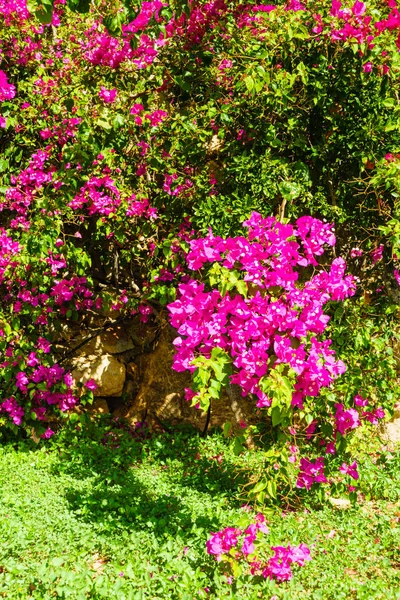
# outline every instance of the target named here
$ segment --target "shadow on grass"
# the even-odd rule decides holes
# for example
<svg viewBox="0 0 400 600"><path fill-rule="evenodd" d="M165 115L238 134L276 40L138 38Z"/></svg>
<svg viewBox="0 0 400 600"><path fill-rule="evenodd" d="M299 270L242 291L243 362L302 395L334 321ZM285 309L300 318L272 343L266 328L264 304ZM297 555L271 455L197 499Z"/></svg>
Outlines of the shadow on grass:
<svg viewBox="0 0 400 600"><path fill-rule="evenodd" d="M215 530L221 525L212 504L218 496L221 503L228 497L230 508L241 503L234 500L239 484L243 483L243 476L237 464L233 464L227 457L216 456L210 459L202 454L203 441L197 430L187 427L150 435L145 429L135 430L123 423L102 419L97 422L87 422L83 427L61 431L51 446L58 449L58 457L53 467L54 474L68 477L65 495L71 508L77 516L87 522L95 523L108 529L127 527L132 530L141 530L145 527L157 530L158 535L166 534L170 537L182 530L201 528L210 531Z"/></svg>

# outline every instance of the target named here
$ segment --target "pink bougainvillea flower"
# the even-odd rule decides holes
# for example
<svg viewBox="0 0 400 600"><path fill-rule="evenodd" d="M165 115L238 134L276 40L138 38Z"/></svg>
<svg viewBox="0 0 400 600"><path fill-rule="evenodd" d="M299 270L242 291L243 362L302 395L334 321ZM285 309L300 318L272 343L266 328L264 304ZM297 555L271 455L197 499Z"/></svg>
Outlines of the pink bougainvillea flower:
<svg viewBox="0 0 400 600"><path fill-rule="evenodd" d="M237 545L238 541L238 537L241 532L237 528L228 527L223 530L217 533L211 534L211 537L206 543L207 552L216 556L216 558L219 562L221 559L223 554L228 552L233 547Z"/></svg>
<svg viewBox="0 0 400 600"><path fill-rule="evenodd" d="M325 451L328 454L334 454L336 453L336 449L335 444L334 442L329 442L326 444Z"/></svg>
<svg viewBox="0 0 400 600"><path fill-rule="evenodd" d="M99 93L99 97L106 103L114 103L117 97L117 90L116 88L109 90L107 89L103 86L101 86Z"/></svg>
<svg viewBox="0 0 400 600"><path fill-rule="evenodd" d="M96 382L93 378L91 378L84 384L87 389L91 391L93 391L97 389L98 388L98 384Z"/></svg>
<svg viewBox="0 0 400 600"><path fill-rule="evenodd" d="M336 422L336 427L340 434L343 435L349 430L357 428L360 424L360 420L358 411L350 408L345 410L343 404L336 404L336 412L335 416Z"/></svg>
<svg viewBox="0 0 400 600"><path fill-rule="evenodd" d="M378 261L382 260L384 247L382 244L370 252L370 254L372 261L373 265L375 265Z"/></svg>
<svg viewBox="0 0 400 600"><path fill-rule="evenodd" d="M39 337L37 343L37 348L45 353L49 353L51 348L50 342L46 339L42 337Z"/></svg>
<svg viewBox="0 0 400 600"><path fill-rule="evenodd" d="M7 75L4 71L0 70L0 102L2 102L13 99L16 93L16 90L14 85L8 83Z"/></svg>
<svg viewBox="0 0 400 600"><path fill-rule="evenodd" d="M351 258L354 258L359 257L363 255L363 251L359 248L357 247L351 249L350 254Z"/></svg>
<svg viewBox="0 0 400 600"><path fill-rule="evenodd" d="M41 436L42 439L50 439L55 433L51 428L47 428L46 430Z"/></svg>
<svg viewBox="0 0 400 600"><path fill-rule="evenodd" d="M360 394L359 394L354 397L354 404L359 407L363 407L368 405L368 400L363 398Z"/></svg>
<svg viewBox="0 0 400 600"><path fill-rule="evenodd" d="M343 463L339 469L342 474L346 474L352 477L353 479L358 480L359 476L359 474L357 470L357 462L355 461L350 465L345 464L347 463Z"/></svg>
<svg viewBox="0 0 400 600"><path fill-rule="evenodd" d="M310 489L314 482L321 483L326 483L327 480L324 474L324 457L319 457L313 462L303 457L300 461L300 468L299 473L296 484L296 487L301 488Z"/></svg>
<svg viewBox="0 0 400 600"><path fill-rule="evenodd" d="M372 424L374 425L378 425L380 419L382 419L385 417L385 413L381 406L374 411L370 412L366 411L362 413L362 417L367 420Z"/></svg>
<svg viewBox="0 0 400 600"><path fill-rule="evenodd" d="M364 73L370 73L373 69L373 64L371 62L367 62L363 64L362 68Z"/></svg>
<svg viewBox="0 0 400 600"><path fill-rule="evenodd" d="M143 105L139 103L135 103L130 110L130 114L135 115L141 114L139 113L145 110Z"/></svg>
<svg viewBox="0 0 400 600"><path fill-rule="evenodd" d="M366 10L366 6L365 3L361 2L358 0L354 3L354 4L352 8L352 12L355 16L359 17L363 15L364 14Z"/></svg>
<svg viewBox="0 0 400 600"><path fill-rule="evenodd" d="M7 412L12 420L16 425L21 425L25 412L23 408L18 404L15 398L12 396L4 400L0 405L0 411Z"/></svg>

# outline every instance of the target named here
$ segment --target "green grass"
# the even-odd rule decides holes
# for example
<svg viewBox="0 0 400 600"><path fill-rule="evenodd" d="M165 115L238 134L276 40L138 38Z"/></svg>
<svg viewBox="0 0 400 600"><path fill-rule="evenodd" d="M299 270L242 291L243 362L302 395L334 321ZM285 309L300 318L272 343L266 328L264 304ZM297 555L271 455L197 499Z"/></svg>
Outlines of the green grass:
<svg viewBox="0 0 400 600"><path fill-rule="evenodd" d="M206 554L205 545L209 532L237 523L243 517L242 500L238 492L244 480L246 463L255 456L235 456L222 436L216 432L204 440L191 430L183 430L146 437L133 436L121 429L113 430L105 419L80 430L60 432L54 441L42 442L37 446L31 441L5 443L0 450L0 597L11 599L86 598L152 599L233 598L241 599L276 598L289 600L306 599L400 599L400 459L390 455L376 465L366 459L361 469L365 471L367 484L364 491L370 499L346 510L329 507L283 512L277 508L268 512L271 544L305 543L311 547L312 560L296 572L291 582L279 584L243 574L230 586L214 559Z"/></svg>

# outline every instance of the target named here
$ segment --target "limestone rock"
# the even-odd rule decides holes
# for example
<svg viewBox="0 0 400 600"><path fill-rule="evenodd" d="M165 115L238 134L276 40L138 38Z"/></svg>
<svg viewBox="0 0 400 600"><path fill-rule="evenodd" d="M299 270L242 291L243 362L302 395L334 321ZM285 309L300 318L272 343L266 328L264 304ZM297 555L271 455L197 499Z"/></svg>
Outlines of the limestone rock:
<svg viewBox="0 0 400 600"><path fill-rule="evenodd" d="M190 376L186 373L177 373L171 369L174 349L171 343L171 334L167 328L163 329L156 348L153 352L140 355L138 367L133 363L129 363L128 370L129 376L137 380L139 384L134 400L122 410L117 412L118 416L127 418L131 422L140 422L152 416L163 421L181 422L185 420L182 410L185 403L183 399L184 388L190 384ZM195 418L200 418L199 411L193 410Z"/></svg>
<svg viewBox="0 0 400 600"><path fill-rule="evenodd" d="M389 444L400 444L400 417L387 423L385 427L385 436Z"/></svg>
<svg viewBox="0 0 400 600"><path fill-rule="evenodd" d="M91 340L79 349L79 355L92 355L117 354L125 352L134 348L134 344L132 339L127 332L125 327L119 325L111 327Z"/></svg>
<svg viewBox="0 0 400 600"><path fill-rule="evenodd" d="M120 396L122 392L125 381L126 373L125 365L120 362L112 354L105 354L102 356L94 356L96 355L78 357L74 359L72 375L75 381L85 383L90 379L94 379L99 387L93 392L95 397Z"/></svg>
<svg viewBox="0 0 400 600"><path fill-rule="evenodd" d="M77 323L61 322L60 324L61 330L59 334L59 340L64 341L71 342L72 340L76 340L79 336L81 332L81 326ZM74 346L76 342L72 345Z"/></svg>

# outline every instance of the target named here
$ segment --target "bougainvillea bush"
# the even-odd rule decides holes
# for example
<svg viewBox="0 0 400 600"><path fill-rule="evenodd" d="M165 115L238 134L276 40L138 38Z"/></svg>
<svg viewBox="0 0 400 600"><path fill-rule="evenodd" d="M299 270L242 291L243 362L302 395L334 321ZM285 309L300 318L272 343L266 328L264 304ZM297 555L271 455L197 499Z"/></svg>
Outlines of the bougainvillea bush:
<svg viewBox="0 0 400 600"><path fill-rule="evenodd" d="M256 398L256 407L270 415L272 425L279 433L278 442L267 458L263 474L253 491L258 500L273 499L289 491L291 487L308 490L325 483L320 492L331 486L334 491L349 491L355 499L355 483L359 477L355 460L344 462L349 434L366 423L376 426L385 415L382 406L374 406L374 401L355 393L346 407L334 394L320 393L331 387L336 378L346 371L346 364L336 358L331 341L325 334L330 317L324 311L326 303L341 302L355 294L357 280L346 272L346 263L341 257L335 258L329 266L322 263L325 246L334 246L336 241L332 226L312 217L300 217L295 225L283 224L273 217L263 218L256 212L244 224L248 231L247 235L224 239L210 233L207 237L190 241L190 249L186 258L189 269L197 273L198 280L189 278L178 286L178 299L168 306L172 324L180 335L173 341L177 350L173 366L178 371L188 370L193 372L193 389L186 389L186 397L199 408L207 409L210 403L218 400L223 389L233 384L239 386L243 398Z"/></svg>
<svg viewBox="0 0 400 600"><path fill-rule="evenodd" d="M205 409L229 385L239 385L244 399L255 396L261 419L271 421L276 441L256 497L275 497L282 480L294 483L298 490L340 484L353 490L358 468L346 449L347 435L364 424L373 426L393 409L396 399L395 362L390 344L399 298L399 270L396 255L399 246L398 179L400 152L398 105L400 13L396 2L291 2L266 5L215 0L211 2L113 2L0 0L0 145L0 349L1 425L34 429L45 438L53 434L48 418L65 414L76 404L90 398L92 381L86 389L77 389L65 365L59 334L69 325L101 312L121 316L138 313L146 320L168 303L172 322L179 330L175 367L196 372L194 387L189 393ZM331 249L322 257L324 244ZM379 362L379 378L373 375Z"/></svg>

